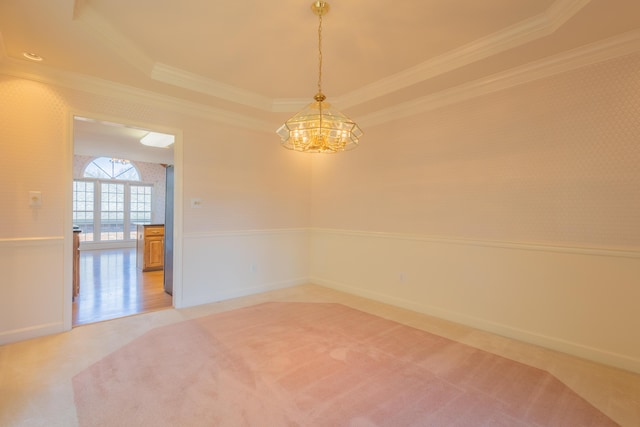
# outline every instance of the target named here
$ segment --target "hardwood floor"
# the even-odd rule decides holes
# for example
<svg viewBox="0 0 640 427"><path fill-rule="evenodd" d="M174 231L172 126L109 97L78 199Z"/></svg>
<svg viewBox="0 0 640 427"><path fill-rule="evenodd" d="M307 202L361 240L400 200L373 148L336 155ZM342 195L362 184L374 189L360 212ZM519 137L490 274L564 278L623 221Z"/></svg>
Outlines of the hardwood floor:
<svg viewBox="0 0 640 427"><path fill-rule="evenodd" d="M158 271L142 272L136 268L136 248L87 251L80 251L80 293L73 303L73 313L72 322L74 326L127 316L150 311L172 307L172 297L164 292L163 285L164 271Z"/></svg>

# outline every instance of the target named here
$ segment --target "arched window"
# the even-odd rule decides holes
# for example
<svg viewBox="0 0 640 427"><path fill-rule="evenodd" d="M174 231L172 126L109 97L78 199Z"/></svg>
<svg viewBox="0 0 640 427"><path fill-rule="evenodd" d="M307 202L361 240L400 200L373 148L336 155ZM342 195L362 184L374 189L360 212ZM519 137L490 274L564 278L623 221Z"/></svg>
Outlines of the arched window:
<svg viewBox="0 0 640 427"><path fill-rule="evenodd" d="M99 157L90 162L86 167L82 178L74 179L73 196L73 221L81 230L80 240L84 242L101 242L128 241L136 239L136 228L138 224L150 224L152 219L152 207L153 185L140 182L141 178L137 168L128 160L105 157Z"/></svg>
<svg viewBox="0 0 640 427"><path fill-rule="evenodd" d="M88 178L103 179L110 179L132 181L140 181L140 177L139 173L133 164L129 160L104 157L98 157L87 165L84 172L84 177Z"/></svg>

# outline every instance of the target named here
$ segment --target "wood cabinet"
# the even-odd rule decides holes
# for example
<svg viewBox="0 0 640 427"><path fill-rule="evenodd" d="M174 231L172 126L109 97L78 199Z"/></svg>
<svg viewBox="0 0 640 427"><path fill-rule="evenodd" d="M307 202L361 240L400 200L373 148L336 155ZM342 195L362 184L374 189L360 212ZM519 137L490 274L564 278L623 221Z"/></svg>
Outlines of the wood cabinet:
<svg viewBox="0 0 640 427"><path fill-rule="evenodd" d="M80 287L80 274L79 270L80 268L79 257L80 235L80 230L74 227L73 234L73 286L72 301L79 295Z"/></svg>
<svg viewBox="0 0 640 427"><path fill-rule="evenodd" d="M152 224L154 225L137 225L137 268L143 271L162 270L164 265L164 225Z"/></svg>

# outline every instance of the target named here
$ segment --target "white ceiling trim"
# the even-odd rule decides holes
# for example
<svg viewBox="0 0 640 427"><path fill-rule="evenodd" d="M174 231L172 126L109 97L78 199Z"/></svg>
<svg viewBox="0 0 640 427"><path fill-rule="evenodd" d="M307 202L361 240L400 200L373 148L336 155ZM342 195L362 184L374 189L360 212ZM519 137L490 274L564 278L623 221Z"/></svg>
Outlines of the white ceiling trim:
<svg viewBox="0 0 640 427"><path fill-rule="evenodd" d="M477 61L481 60L550 34L556 30L592 0L557 0L545 12L470 43L408 69L333 99L334 103L341 108L348 108L394 92ZM116 52L124 59L153 79L218 98L269 112L295 112L311 101L303 102L298 99L271 99L258 94L160 63L156 63L130 40L118 31L88 5L84 2L77 4L76 19L86 24L88 30L93 31L101 42Z"/></svg>
<svg viewBox="0 0 640 427"><path fill-rule="evenodd" d="M304 108L308 104L315 101L310 97L307 99L303 99L299 98L295 99L288 99L284 98L280 99L274 99L272 103L271 112L297 112Z"/></svg>
<svg viewBox="0 0 640 427"><path fill-rule="evenodd" d="M269 98L247 90L223 83L180 69L162 63L156 62L132 41L115 28L88 4L84 0L76 3L74 18L85 26L86 30L94 34L102 44L115 52L127 62L150 77L151 79L218 98L265 111L272 111L273 101Z"/></svg>
<svg viewBox="0 0 640 427"><path fill-rule="evenodd" d="M119 55L130 64L147 75L151 74L155 62L142 50L117 30L106 20L90 6L84 2L80 2L75 4L74 18L79 22L85 26L86 30L95 35L101 43Z"/></svg>
<svg viewBox="0 0 640 427"><path fill-rule="evenodd" d="M158 108L233 126L263 132L275 132L276 126L272 122L256 119L247 115L240 114L160 94L84 75L53 69L42 64L34 64L10 58L0 62L0 74L31 80L50 85L64 87L100 96L117 99L130 103L139 104L154 108Z"/></svg>
<svg viewBox="0 0 640 427"><path fill-rule="evenodd" d="M262 110L267 111L271 111L273 102L270 98L257 94L253 92L220 82L164 64L160 63L156 63L153 67L151 74L152 79L205 94Z"/></svg>
<svg viewBox="0 0 640 427"><path fill-rule="evenodd" d="M429 111L533 81L629 54L640 52L640 30L635 30L624 34L575 49L499 73L452 88L375 112L358 118L358 122L363 128L380 124Z"/></svg>
<svg viewBox="0 0 640 427"><path fill-rule="evenodd" d="M557 0L547 11L497 32L460 47L391 76L360 88L335 99L336 104L343 108L354 106L394 92L480 60L484 59L548 35L555 31L592 0Z"/></svg>
<svg viewBox="0 0 640 427"><path fill-rule="evenodd" d="M519 67L408 102L356 118L362 128L370 127L453 104L543 78L625 55L640 52L640 30L634 30L620 35ZM143 90L120 84L78 74L53 69L42 64L34 64L26 61L7 58L0 61L0 73L16 77L69 88L107 97L158 108L233 126L261 132L273 133L279 123L256 119L250 116L236 113Z"/></svg>
<svg viewBox="0 0 640 427"><path fill-rule="evenodd" d="M550 29L550 33L555 31L580 11L584 7L592 0L563 0L561 1L557 1L553 4L550 7L545 13L550 23L549 27Z"/></svg>

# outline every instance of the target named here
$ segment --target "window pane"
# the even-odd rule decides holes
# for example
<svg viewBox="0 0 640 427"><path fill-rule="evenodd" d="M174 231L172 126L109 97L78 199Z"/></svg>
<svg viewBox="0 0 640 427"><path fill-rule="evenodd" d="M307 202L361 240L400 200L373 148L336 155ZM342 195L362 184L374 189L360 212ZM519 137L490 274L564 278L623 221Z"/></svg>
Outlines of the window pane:
<svg viewBox="0 0 640 427"><path fill-rule="evenodd" d="M132 181L140 181L140 175L135 167L129 160L104 157L100 157L92 161L85 169L84 176L88 178L105 179L112 179Z"/></svg>
<svg viewBox="0 0 640 427"><path fill-rule="evenodd" d="M73 181L73 224L79 227L82 232L79 235L81 241L94 241L94 208L93 201L94 183L92 182L80 181Z"/></svg>
<svg viewBox="0 0 640 427"><path fill-rule="evenodd" d="M139 180L138 172L131 164L114 162L109 158L97 158L85 169L85 176L100 178L99 182L90 180L74 180L73 187L73 219L75 224L81 227L81 240L86 241L98 241L109 241L130 239L135 240L137 236L137 224L151 224L152 212L152 195L153 185L134 184L114 181L114 179ZM94 222L98 214L100 219L100 229L94 230ZM100 203L95 205L98 190ZM129 225L125 231L125 218Z"/></svg>
<svg viewBox="0 0 640 427"><path fill-rule="evenodd" d="M136 228L137 224L151 224L151 196L152 186L148 185L132 185L130 187L131 194L130 211L130 223L131 221L130 235L132 239L136 239Z"/></svg>
<svg viewBox="0 0 640 427"><path fill-rule="evenodd" d="M125 185L121 183L103 183L101 186L101 197L103 202L100 214L101 216L101 226L100 235L102 241L124 240L124 195Z"/></svg>

